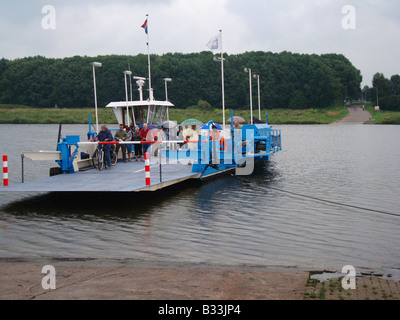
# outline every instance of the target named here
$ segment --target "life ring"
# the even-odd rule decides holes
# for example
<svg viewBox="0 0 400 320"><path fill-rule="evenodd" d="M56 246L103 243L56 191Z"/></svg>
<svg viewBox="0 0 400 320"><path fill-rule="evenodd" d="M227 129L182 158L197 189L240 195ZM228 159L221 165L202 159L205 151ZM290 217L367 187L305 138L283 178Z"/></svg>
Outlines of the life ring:
<svg viewBox="0 0 400 320"><path fill-rule="evenodd" d="M220 151L227 151L227 143L225 138L223 136L220 141Z"/></svg>

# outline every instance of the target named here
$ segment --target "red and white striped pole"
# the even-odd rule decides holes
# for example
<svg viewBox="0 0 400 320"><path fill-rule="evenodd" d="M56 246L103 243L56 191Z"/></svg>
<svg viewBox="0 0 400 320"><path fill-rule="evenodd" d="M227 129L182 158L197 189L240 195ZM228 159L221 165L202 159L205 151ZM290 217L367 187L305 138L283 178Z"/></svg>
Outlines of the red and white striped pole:
<svg viewBox="0 0 400 320"><path fill-rule="evenodd" d="M5 187L8 186L8 159L7 155L3 155L3 184Z"/></svg>
<svg viewBox="0 0 400 320"><path fill-rule="evenodd" d="M146 186L150 186L151 185L150 176L150 158L149 153L145 153L145 174Z"/></svg>

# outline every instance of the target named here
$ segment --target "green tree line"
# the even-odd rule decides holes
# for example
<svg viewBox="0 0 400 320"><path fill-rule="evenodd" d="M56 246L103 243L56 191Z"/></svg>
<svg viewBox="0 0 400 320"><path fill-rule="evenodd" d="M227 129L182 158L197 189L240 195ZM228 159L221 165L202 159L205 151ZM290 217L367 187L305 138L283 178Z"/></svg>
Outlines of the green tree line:
<svg viewBox="0 0 400 320"><path fill-rule="evenodd" d="M244 72L244 68L251 68L253 72L260 75L260 87L262 108L289 108L293 109L329 107L338 103L342 103L344 99L355 99L361 96L361 74L344 55L336 54L298 54L289 52L275 53L259 51L232 55L225 54L225 95L227 108L236 109L244 109L249 107L249 83L248 74ZM103 107L112 101L125 101L124 71L130 66L133 75L147 77L147 55L140 54L136 56L111 55L94 57L78 56L60 59L47 58L39 56L12 60L0 59L0 103L24 105L35 107L52 107L56 105L63 108L86 107L94 107L93 91L93 80L91 62L96 61L103 63L103 67L96 69L98 104ZM201 52L188 54L172 53L151 56L152 70L152 82L155 99L165 100L164 78L169 77L174 80L168 84L168 98L179 108L185 108L195 105L202 99L214 108L222 107L221 88L221 73L220 62L214 61L212 52ZM253 79L254 104L257 105L257 80ZM138 98L137 86L133 83L134 100Z"/></svg>
<svg viewBox="0 0 400 320"><path fill-rule="evenodd" d="M365 100L374 102L377 106L378 104L382 110L400 110L400 75L396 74L389 79L386 78L383 73L376 73L373 78L372 87L365 86L363 90L363 95Z"/></svg>

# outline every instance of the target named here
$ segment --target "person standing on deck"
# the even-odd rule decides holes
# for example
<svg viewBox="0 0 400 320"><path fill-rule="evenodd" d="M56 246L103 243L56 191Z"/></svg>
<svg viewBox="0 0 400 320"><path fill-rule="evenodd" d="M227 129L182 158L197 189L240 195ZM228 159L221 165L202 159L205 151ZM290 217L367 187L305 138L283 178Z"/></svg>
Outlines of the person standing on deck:
<svg viewBox="0 0 400 320"><path fill-rule="evenodd" d="M93 140L89 140L91 143L91 141L108 142L112 142L113 138L112 133L108 129L106 125L101 125L101 130L98 134ZM107 145L103 145L104 155L105 153L106 165L106 169L109 170L111 169L111 155L110 153L111 149L111 145L105 144Z"/></svg>
<svg viewBox="0 0 400 320"><path fill-rule="evenodd" d="M216 125L214 124L212 124L210 132L210 140L219 140L220 138L220 134Z"/></svg>
<svg viewBox="0 0 400 320"><path fill-rule="evenodd" d="M162 127L159 127L156 132L153 133L154 139L154 141L160 142L168 140L167 139L164 130ZM161 143L155 143L154 145L153 143L151 154L153 154L155 156L159 156L160 149L161 147Z"/></svg>
<svg viewBox="0 0 400 320"><path fill-rule="evenodd" d="M233 123L233 129L237 130L235 129L241 129L242 127L239 122L240 121L235 120Z"/></svg>
<svg viewBox="0 0 400 320"><path fill-rule="evenodd" d="M151 131L150 130L148 127L147 123L143 124L143 128L140 133L141 140L142 142L151 141L153 140ZM144 143L143 146L143 154L145 154L147 153L150 146L150 143Z"/></svg>
<svg viewBox="0 0 400 320"><path fill-rule="evenodd" d="M121 123L119 126L119 130L115 133L114 137L115 141L126 141L127 139L127 134L124 129L124 127ZM123 162L125 163L127 162L126 157L126 146L122 144L118 144L116 145L116 149L117 159L118 157L118 153L121 148L123 158Z"/></svg>
<svg viewBox="0 0 400 320"><path fill-rule="evenodd" d="M184 139L183 134L183 130L182 126L180 126L178 127L177 136L177 140L179 141L183 141ZM179 148L183 146L183 143L178 143Z"/></svg>
<svg viewBox="0 0 400 320"><path fill-rule="evenodd" d="M135 144L134 147L136 162L138 162L138 158L140 157L142 162L143 161L143 154L142 145L140 144ZM132 135L132 141L139 142L141 141L140 131L139 127L136 127Z"/></svg>
<svg viewBox="0 0 400 320"><path fill-rule="evenodd" d="M189 133L190 135L189 131L190 131L189 125L185 125L185 126L182 132L183 139L184 141L188 141L189 139ZM187 149L188 147L187 143L183 144L182 147L183 149Z"/></svg>
<svg viewBox="0 0 400 320"><path fill-rule="evenodd" d="M131 162L132 145L133 144L127 144L126 147L126 149L128 157L128 162ZM126 126L125 131L127 134L127 136L126 141L130 141L132 140L132 136L133 132L132 132L130 127Z"/></svg>
<svg viewBox="0 0 400 320"><path fill-rule="evenodd" d="M192 127L188 129L186 133L187 137L186 136L188 143L188 149L192 150L196 150L198 145L199 135L199 134L196 128L196 125L192 125ZM188 164L191 165L192 165L192 159L190 159ZM192 154L191 155L192 157Z"/></svg>
<svg viewBox="0 0 400 320"><path fill-rule="evenodd" d="M199 134L197 130L196 125L192 125L192 127L186 132L187 136L187 140L189 141L188 146L189 149L193 149L193 150L197 148L199 138Z"/></svg>

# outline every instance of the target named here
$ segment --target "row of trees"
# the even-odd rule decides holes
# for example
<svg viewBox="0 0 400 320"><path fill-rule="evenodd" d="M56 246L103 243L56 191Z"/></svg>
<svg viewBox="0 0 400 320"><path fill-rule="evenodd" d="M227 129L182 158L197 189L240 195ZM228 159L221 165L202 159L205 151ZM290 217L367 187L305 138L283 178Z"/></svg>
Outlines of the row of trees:
<svg viewBox="0 0 400 320"><path fill-rule="evenodd" d="M260 75L262 108L323 108L341 102L345 99L355 99L361 96L360 86L362 78L360 73L345 56L337 54L311 55L306 54L259 52L247 52L242 54L225 55L225 92L227 108L238 109L248 108L249 102L249 86L248 75L243 71L245 67ZM147 55L130 56L109 55L96 57L78 56L61 59L52 59L39 56L13 60L0 59L0 103L25 105L37 107L54 107L57 103L58 107L90 107L94 106L92 70L90 63L94 61L102 62L103 67L96 69L96 77L99 106L104 106L113 101L125 100L125 92L123 71L128 69L128 63L134 75L147 77ZM221 93L221 79L220 62L214 62L212 52L203 52L190 54L172 53L151 56L152 68L152 82L156 99L161 100L165 99L163 78L171 77L174 81L168 84L168 97L179 108L185 108L197 104L199 100L207 101L213 108L220 108L222 104ZM257 86L254 78L253 85L254 102L257 101ZM138 99L138 92L134 88L134 99Z"/></svg>
<svg viewBox="0 0 400 320"><path fill-rule="evenodd" d="M397 74L388 79L381 73L376 73L373 78L373 82L372 83L373 87L365 86L363 92L364 98L368 101L372 101L381 107L382 110L400 110L400 75Z"/></svg>

